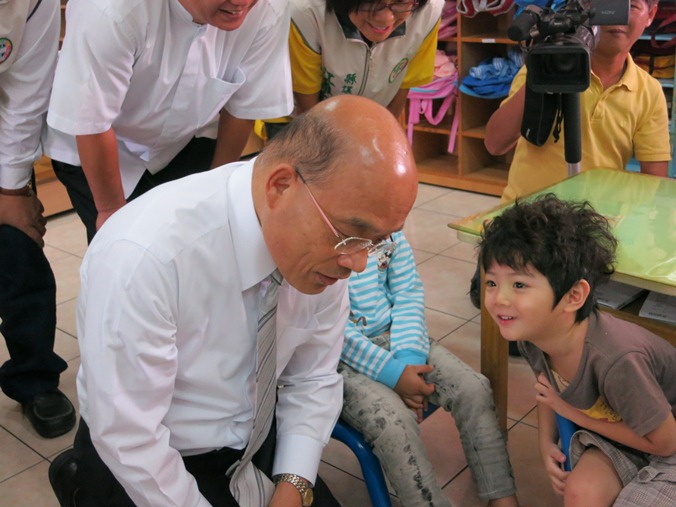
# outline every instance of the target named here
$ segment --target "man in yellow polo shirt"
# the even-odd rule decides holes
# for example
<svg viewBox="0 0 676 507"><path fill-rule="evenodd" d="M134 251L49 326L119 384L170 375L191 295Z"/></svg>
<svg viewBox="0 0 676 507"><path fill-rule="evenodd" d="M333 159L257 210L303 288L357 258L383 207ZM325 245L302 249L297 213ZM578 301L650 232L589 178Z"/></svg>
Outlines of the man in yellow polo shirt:
<svg viewBox="0 0 676 507"><path fill-rule="evenodd" d="M667 176L668 162L671 157L666 102L660 84L646 72L636 66L629 53L632 46L652 21L657 9L657 0L631 0L629 25L601 26L599 38L591 56L592 75L589 88L580 95L580 107L582 146L581 170L596 168L624 170L632 155L639 161L641 173ZM513 161L510 168L507 186L502 194L503 202L523 196L563 180L568 176L562 140L555 143L552 135L543 146L535 146L519 135L524 106L526 73L525 66L514 79L509 96L492 116L487 124L485 143L488 151L495 155L504 154L516 145Z"/></svg>

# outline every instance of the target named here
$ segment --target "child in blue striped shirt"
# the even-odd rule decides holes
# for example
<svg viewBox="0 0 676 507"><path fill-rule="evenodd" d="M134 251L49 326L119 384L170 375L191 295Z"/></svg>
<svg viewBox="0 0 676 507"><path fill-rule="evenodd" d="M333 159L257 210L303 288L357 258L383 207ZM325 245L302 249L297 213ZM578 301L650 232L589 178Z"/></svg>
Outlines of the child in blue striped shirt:
<svg viewBox="0 0 676 507"><path fill-rule="evenodd" d="M352 273L349 282L351 314L346 330L345 342L339 368L344 380L344 403L341 417L361 433L374 450L402 506L450 506L450 501L436 482L420 436L419 424L428 401L452 413L459 431L464 451L480 496L490 506L517 506L514 481L505 440L499 426L488 380L446 349L429 338L425 318L423 289L411 248L402 232L392 234L392 245L377 256L369 257L366 269L360 273Z"/></svg>

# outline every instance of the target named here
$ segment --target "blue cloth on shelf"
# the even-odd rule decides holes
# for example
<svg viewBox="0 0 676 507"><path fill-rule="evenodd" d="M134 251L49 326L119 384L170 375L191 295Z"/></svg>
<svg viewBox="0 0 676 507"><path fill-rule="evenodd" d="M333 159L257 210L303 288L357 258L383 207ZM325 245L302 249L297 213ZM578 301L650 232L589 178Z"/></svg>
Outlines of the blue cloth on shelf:
<svg viewBox="0 0 676 507"><path fill-rule="evenodd" d="M519 70L523 63L521 51L517 48L513 48L508 51L507 57L492 57L484 60L475 67L470 68L469 75L462 80L462 84L459 87L460 91L468 95L487 99L504 97L508 95L511 83L514 77Z"/></svg>

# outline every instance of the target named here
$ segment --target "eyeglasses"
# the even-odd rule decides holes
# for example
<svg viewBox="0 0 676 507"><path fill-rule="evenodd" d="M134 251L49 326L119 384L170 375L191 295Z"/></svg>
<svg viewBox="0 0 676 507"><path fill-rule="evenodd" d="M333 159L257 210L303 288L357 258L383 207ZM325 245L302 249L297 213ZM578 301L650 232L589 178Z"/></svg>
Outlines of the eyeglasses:
<svg viewBox="0 0 676 507"><path fill-rule="evenodd" d="M408 13L415 9L419 2L415 1L393 2L389 3L380 1L381 2L367 2L360 5L357 10L362 11L368 11L374 13L387 8L394 14L403 14Z"/></svg>
<svg viewBox="0 0 676 507"><path fill-rule="evenodd" d="M378 255L382 253L392 251L397 244L388 239L382 241L374 245L372 240L356 237L350 237L341 233L335 228L322 209L315 198L302 174L296 169L294 169L307 190L310 197L326 224L339 241L333 248L341 255L352 255L366 249L369 256Z"/></svg>

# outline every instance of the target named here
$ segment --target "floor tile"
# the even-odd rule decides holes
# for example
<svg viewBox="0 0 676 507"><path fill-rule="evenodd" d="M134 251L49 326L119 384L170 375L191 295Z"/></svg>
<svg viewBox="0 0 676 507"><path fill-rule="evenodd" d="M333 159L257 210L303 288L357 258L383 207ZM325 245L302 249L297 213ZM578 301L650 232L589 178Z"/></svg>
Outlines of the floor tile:
<svg viewBox="0 0 676 507"><path fill-rule="evenodd" d="M430 201L447 194L453 192L453 190L448 188L431 185L424 184L420 184L418 189L418 193L414 204L414 208L419 207Z"/></svg>
<svg viewBox="0 0 676 507"><path fill-rule="evenodd" d="M454 231L446 226L452 220L452 216L416 208L411 211L405 224L404 229L406 237L412 248L437 254L457 244L459 241Z"/></svg>
<svg viewBox="0 0 676 507"><path fill-rule="evenodd" d="M57 328L73 337L77 337L76 317L77 297L69 300L61 302L57 305Z"/></svg>
<svg viewBox="0 0 676 507"><path fill-rule="evenodd" d="M499 204L501 200L497 197L484 195L454 190L454 191L442 195L434 199L424 202L418 208L454 216L452 217L463 218L491 208Z"/></svg>
<svg viewBox="0 0 676 507"><path fill-rule="evenodd" d="M412 249L413 251L414 257L416 264L417 265L418 265L427 260L435 256L435 255L436 254L417 249Z"/></svg>
<svg viewBox="0 0 676 507"><path fill-rule="evenodd" d="M428 308L426 308L425 313L429 336L436 340L440 340L447 335L459 328L467 322L465 320L451 315Z"/></svg>
<svg viewBox="0 0 676 507"><path fill-rule="evenodd" d="M538 438L536 429L521 423L509 431L508 447L517 485L517 496L522 504L531 507L562 507L562 501L553 491L541 460L537 444Z"/></svg>
<svg viewBox="0 0 676 507"><path fill-rule="evenodd" d="M82 259L76 255L70 254L50 263L56 279L56 302L57 304L76 298L78 294L80 285L79 269Z"/></svg>
<svg viewBox="0 0 676 507"><path fill-rule="evenodd" d="M3 428L0 428L0 449L2 449L2 457L0 460L0 483L28 469L43 460L43 457L36 453ZM2 497L0 494L0 503Z"/></svg>
<svg viewBox="0 0 676 507"><path fill-rule="evenodd" d="M73 336L64 332L57 328L55 336L55 341L54 352L67 362L79 357L80 355L79 345L77 339Z"/></svg>
<svg viewBox="0 0 676 507"><path fill-rule="evenodd" d="M73 254L80 254L86 249L87 244L85 228L76 213L72 212L50 218L47 223L47 231L45 235L45 243L51 247Z"/></svg>
<svg viewBox="0 0 676 507"><path fill-rule="evenodd" d="M464 242L460 242L441 252L440 253L441 255L462 260L469 262L476 263L477 261L477 251L475 245Z"/></svg>
<svg viewBox="0 0 676 507"><path fill-rule="evenodd" d="M48 470L49 462L43 461L28 470L5 481L0 483L0 507L59 507L59 504L48 482Z"/></svg>
<svg viewBox="0 0 676 507"><path fill-rule="evenodd" d="M425 293L425 304L429 308L465 319L473 319L479 312L472 304L468 295L470 281L476 266L472 263L441 256L436 256L418 265L418 269L423 282Z"/></svg>

